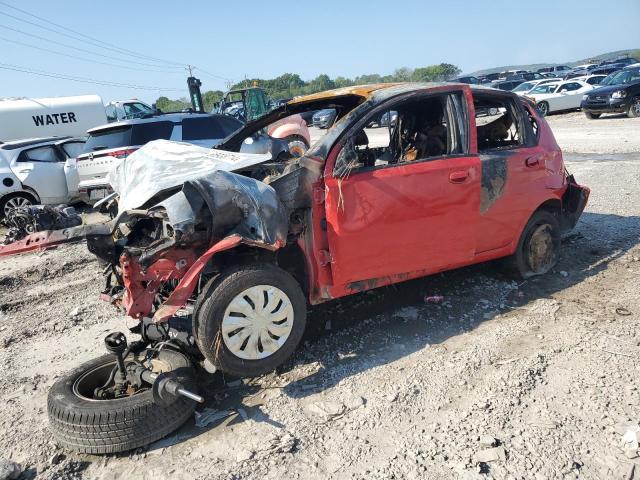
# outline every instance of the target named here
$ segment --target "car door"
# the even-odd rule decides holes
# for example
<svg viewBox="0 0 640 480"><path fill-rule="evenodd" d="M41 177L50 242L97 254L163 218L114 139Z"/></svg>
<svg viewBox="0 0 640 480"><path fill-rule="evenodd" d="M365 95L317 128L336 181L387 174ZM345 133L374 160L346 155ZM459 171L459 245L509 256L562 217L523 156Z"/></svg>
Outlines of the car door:
<svg viewBox="0 0 640 480"><path fill-rule="evenodd" d="M555 101L556 110L566 110L575 108L579 108L582 95L582 86L579 82L573 81L561 83L558 90L559 95Z"/></svg>
<svg viewBox="0 0 640 480"><path fill-rule="evenodd" d="M64 168L66 158L61 153L54 145L48 145L23 150L18 156L14 164L13 169L16 175L24 185L33 189L38 195L42 204L62 203L68 201L68 194L67 183Z"/></svg>
<svg viewBox="0 0 640 480"><path fill-rule="evenodd" d="M505 255L518 239L519 229L526 221L536 205L537 198L532 192L543 190L548 167L555 167L559 157L553 152L538 145L533 127L535 119L532 113L519 101L508 95L491 92L474 91L475 112L490 112L489 116L476 114L475 122L478 154L481 164L481 178L480 215L477 226L476 255L483 259L495 258Z"/></svg>
<svg viewBox="0 0 640 480"><path fill-rule="evenodd" d="M333 171L325 171L327 234L334 287L342 285L349 290L358 289L359 282L370 280L376 285L376 279L385 278L401 279L411 272L434 272L464 264L473 259L475 248L475 232L480 202L479 159L468 152L468 126L460 119L468 118L465 98L461 92L395 101L384 110L398 112L397 126L377 129L364 128L383 112L379 108L350 130L344 142L334 148L340 149ZM409 154L396 149L397 141L412 115L431 115L430 109L438 109L438 101L445 110L443 121L446 125L447 149L425 153L408 162Z"/></svg>

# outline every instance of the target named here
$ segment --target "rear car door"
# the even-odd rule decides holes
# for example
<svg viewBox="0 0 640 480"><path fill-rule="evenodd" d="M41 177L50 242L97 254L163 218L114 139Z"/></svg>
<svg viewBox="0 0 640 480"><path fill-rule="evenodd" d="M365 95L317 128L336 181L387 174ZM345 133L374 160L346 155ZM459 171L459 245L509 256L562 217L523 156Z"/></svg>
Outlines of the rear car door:
<svg viewBox="0 0 640 480"><path fill-rule="evenodd" d="M47 145L23 150L16 159L14 166L14 172L23 184L35 190L43 204L63 203L68 201L68 191L64 167L66 157L53 145Z"/></svg>
<svg viewBox="0 0 640 480"><path fill-rule="evenodd" d="M500 252L501 249L509 249L513 242L518 240L519 230L537 205L540 192L544 192L547 179L547 168L552 169L561 164L561 157L557 151L537 145L537 123L532 113L524 107L520 99L507 93L484 91L474 91L474 104L476 113L475 124L477 143L477 149L481 164L480 215L477 224L476 255L491 255L492 251Z"/></svg>
<svg viewBox="0 0 640 480"><path fill-rule="evenodd" d="M399 281L414 272L430 273L466 263L473 258L475 249L475 230L479 209L480 194L479 159L468 152L467 98L462 91L446 92L435 94L428 94L421 98L416 96L388 103L386 109L377 109L357 123L348 133L346 139L333 149L340 149L333 171L325 171L326 199L325 203L331 268L334 286L342 286L349 290L359 290L362 285L374 286L380 277ZM386 111L398 111L396 125L377 129L365 128Z"/></svg>

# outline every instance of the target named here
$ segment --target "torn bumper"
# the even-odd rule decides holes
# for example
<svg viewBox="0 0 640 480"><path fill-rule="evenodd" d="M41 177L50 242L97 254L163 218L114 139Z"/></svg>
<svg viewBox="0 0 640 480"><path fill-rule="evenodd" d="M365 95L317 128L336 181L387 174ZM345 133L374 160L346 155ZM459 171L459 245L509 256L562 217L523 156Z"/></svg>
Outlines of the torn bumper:
<svg viewBox="0 0 640 480"><path fill-rule="evenodd" d="M573 229L577 223L587 203L590 193L590 189L577 183L572 175L567 176L567 188L562 197L561 228L562 232L565 233Z"/></svg>

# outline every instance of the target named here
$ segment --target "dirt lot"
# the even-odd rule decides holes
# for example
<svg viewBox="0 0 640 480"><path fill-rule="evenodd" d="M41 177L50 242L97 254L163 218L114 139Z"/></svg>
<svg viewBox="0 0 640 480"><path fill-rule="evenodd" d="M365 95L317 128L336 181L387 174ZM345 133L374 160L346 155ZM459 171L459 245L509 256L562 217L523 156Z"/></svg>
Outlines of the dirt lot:
<svg viewBox="0 0 640 480"><path fill-rule="evenodd" d="M563 241L562 260L553 273L521 283L510 282L483 264L357 296L312 310L307 340L291 363L276 374L245 382L219 378L202 380L201 391L209 397L206 407L228 411L228 416L201 428L190 422L172 436L136 453L99 457L75 455L57 448L47 428L45 395L57 376L81 362L103 353L103 337L107 332L123 329L125 320L97 298L102 282L99 264L82 244L0 261L0 400L0 457L21 463L24 478L143 479L301 478L552 479L640 479L640 459L622 435L640 421L640 289L640 120L608 118L589 122L579 113L549 117L570 169L579 181L592 187L592 198L576 230ZM442 304L425 304L424 295L444 295Z"/></svg>

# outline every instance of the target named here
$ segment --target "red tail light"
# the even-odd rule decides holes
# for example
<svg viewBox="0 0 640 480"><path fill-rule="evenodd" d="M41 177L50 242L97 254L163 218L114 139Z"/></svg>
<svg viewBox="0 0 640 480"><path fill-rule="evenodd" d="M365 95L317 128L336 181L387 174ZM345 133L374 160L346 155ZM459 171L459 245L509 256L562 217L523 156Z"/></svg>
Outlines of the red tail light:
<svg viewBox="0 0 640 480"><path fill-rule="evenodd" d="M133 148L131 149L127 149L114 151L105 153L105 155L114 157L120 159L125 158L132 153L137 150L137 148Z"/></svg>

